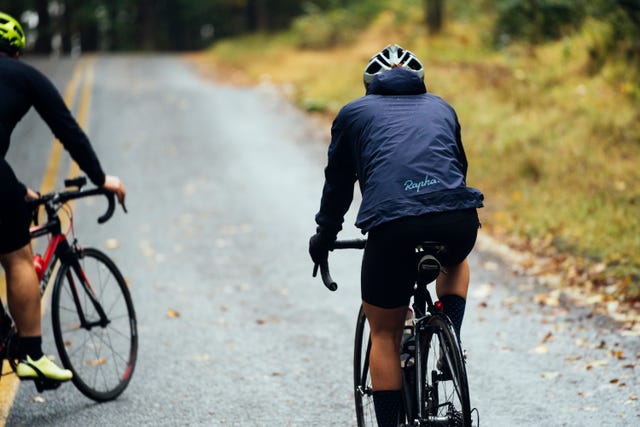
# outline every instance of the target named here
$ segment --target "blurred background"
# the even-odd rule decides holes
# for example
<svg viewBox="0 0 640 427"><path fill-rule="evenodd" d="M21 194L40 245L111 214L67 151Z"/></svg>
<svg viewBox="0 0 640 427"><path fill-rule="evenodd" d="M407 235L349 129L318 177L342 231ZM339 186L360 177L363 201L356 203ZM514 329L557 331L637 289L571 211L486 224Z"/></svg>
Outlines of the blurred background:
<svg viewBox="0 0 640 427"><path fill-rule="evenodd" d="M187 58L214 77L245 84L267 83L276 87L302 109L329 121L344 103L363 94L362 69L371 55L390 43L397 43L415 52L425 63L427 88L453 104L460 116L467 155L470 161L469 184L485 192L487 205L482 211L484 231L517 248L544 256L547 263L528 267L564 274L564 286L573 285L602 293L604 300L640 301L640 129L640 0L155 0L0 0L0 9L21 19L28 33L28 53L77 55L83 52L161 51L188 52Z"/></svg>
<svg viewBox="0 0 640 427"><path fill-rule="evenodd" d="M29 34L30 50L40 53L47 53L54 49L70 52L79 49L86 51L106 50L111 51L136 50L192 50L204 48L216 39L257 31L271 31L285 29L294 17L301 15L308 5L305 1L287 0L108 0L63 0L59 1L39 0L2 0L0 4L0 9L21 19L26 25ZM358 2L338 2L330 0L313 1L313 7L329 8Z"/></svg>

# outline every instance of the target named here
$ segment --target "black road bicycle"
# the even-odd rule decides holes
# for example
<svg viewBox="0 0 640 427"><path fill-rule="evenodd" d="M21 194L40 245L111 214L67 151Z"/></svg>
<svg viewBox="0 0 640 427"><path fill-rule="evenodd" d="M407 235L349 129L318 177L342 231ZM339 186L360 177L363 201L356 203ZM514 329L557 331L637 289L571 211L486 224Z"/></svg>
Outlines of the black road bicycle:
<svg viewBox="0 0 640 427"><path fill-rule="evenodd" d="M444 270L437 258L447 249L443 244L436 242L423 242L416 247L415 254L417 266L416 282L401 347L402 387L403 405L397 425L414 427L423 426L472 426L472 412L478 412L470 407L469 391L464 357L459 340L450 320L443 311L439 301L434 302L427 288ZM362 306L357 317L354 351L354 394L358 427L377 426L376 422L369 369L369 357L371 344L368 324ZM336 241L332 249L364 249L367 240L357 239L353 240ZM335 291L337 287L329 272L328 263L319 266L323 282L330 290Z"/></svg>
<svg viewBox="0 0 640 427"><path fill-rule="evenodd" d="M33 209L44 206L47 217L46 224L37 225L37 209L34 215L36 225L30 229L32 239L46 235L50 236L44 256L34 255L34 264L40 283L40 290L43 295L57 266L51 297L51 319L56 346L63 366L73 372L73 384L86 396L99 402L115 399L125 390L131 380L137 358L138 338L135 312L128 286L117 266L106 254L95 248L82 248L73 234L73 218L71 209L67 202L76 199L102 194L108 198L108 210L97 221L102 224L112 216L115 208L114 195L102 189L81 190L86 183L85 176L65 181L65 187L75 187L75 190L47 194L29 203ZM18 362L14 356L16 331L11 319L0 304L0 315L4 316L0 333L0 368L3 359L7 359L14 372ZM36 379L35 384L38 391L57 388L61 383L44 379ZM70 215L69 240L63 231L59 214L62 208Z"/></svg>

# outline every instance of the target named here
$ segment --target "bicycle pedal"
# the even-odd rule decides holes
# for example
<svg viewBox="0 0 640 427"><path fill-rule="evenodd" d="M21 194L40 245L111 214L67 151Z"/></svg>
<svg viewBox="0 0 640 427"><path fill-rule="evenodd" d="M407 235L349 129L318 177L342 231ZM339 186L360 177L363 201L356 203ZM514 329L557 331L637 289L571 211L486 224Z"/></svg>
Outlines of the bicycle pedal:
<svg viewBox="0 0 640 427"><path fill-rule="evenodd" d="M38 392L41 392L49 390L54 390L58 388L62 383L63 382L53 380L33 379L34 383Z"/></svg>

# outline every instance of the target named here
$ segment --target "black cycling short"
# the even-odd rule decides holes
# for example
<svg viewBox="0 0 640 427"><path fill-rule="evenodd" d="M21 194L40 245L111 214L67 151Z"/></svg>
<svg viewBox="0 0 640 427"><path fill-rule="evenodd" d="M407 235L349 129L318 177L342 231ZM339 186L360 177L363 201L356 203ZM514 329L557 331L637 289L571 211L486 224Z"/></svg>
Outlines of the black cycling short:
<svg viewBox="0 0 640 427"><path fill-rule="evenodd" d="M416 245L425 241L435 241L445 244L448 248L448 253L439 260L445 266L453 266L462 262L471 251L475 243L480 224L476 209L427 214L420 216L397 219L381 225L369 231L362 262L361 285L362 299L369 304L384 308L396 308L408 305L416 278L417 264L414 253Z"/></svg>
<svg viewBox="0 0 640 427"><path fill-rule="evenodd" d="M30 240L29 228L31 217L25 202L25 188L17 179L11 168L4 159L0 159L0 254L5 254L21 248L28 244Z"/></svg>

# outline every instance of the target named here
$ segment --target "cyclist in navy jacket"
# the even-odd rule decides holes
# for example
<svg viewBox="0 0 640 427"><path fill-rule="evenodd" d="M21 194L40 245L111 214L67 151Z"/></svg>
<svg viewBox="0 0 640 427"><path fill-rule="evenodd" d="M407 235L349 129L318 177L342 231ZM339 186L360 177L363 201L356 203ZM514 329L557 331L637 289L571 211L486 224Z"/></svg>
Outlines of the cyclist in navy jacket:
<svg viewBox="0 0 640 427"><path fill-rule="evenodd" d="M416 264L413 255L415 245L425 240L438 241L447 244L449 251L442 261L448 272L437 279L436 292L459 335L465 307L469 278L469 268L466 258L475 244L479 222L476 210L484 205L481 191L466 186L467 161L461 139L460 125L454 109L442 99L427 92L424 82L424 67L412 53L396 45L390 45L371 58L364 72L366 95L344 106L333 122L320 209L316 216L317 232L310 240L309 251L314 263L326 261L329 247L341 229L344 217L353 199L354 185L357 180L363 197L355 225L369 236L363 256L361 282L363 304L370 326L372 343L370 365L376 414L380 426L396 426L400 402L401 377L399 355L401 336L414 281Z"/></svg>
<svg viewBox="0 0 640 427"><path fill-rule="evenodd" d="M29 109L33 106L94 184L116 193L120 203L124 203L125 189L118 177L105 175L88 139L69 111L55 86L41 72L17 59L25 45L25 36L19 22L9 15L0 12L0 262L6 274L8 305L19 333L17 375L22 379L44 379L60 381L68 380L73 376L69 370L59 368L41 352L41 338L40 291L31 253L29 227L31 216L25 201L39 196L19 182L11 167L4 158L9 147L11 132ZM3 321L4 312L0 303L0 332L9 326Z"/></svg>

